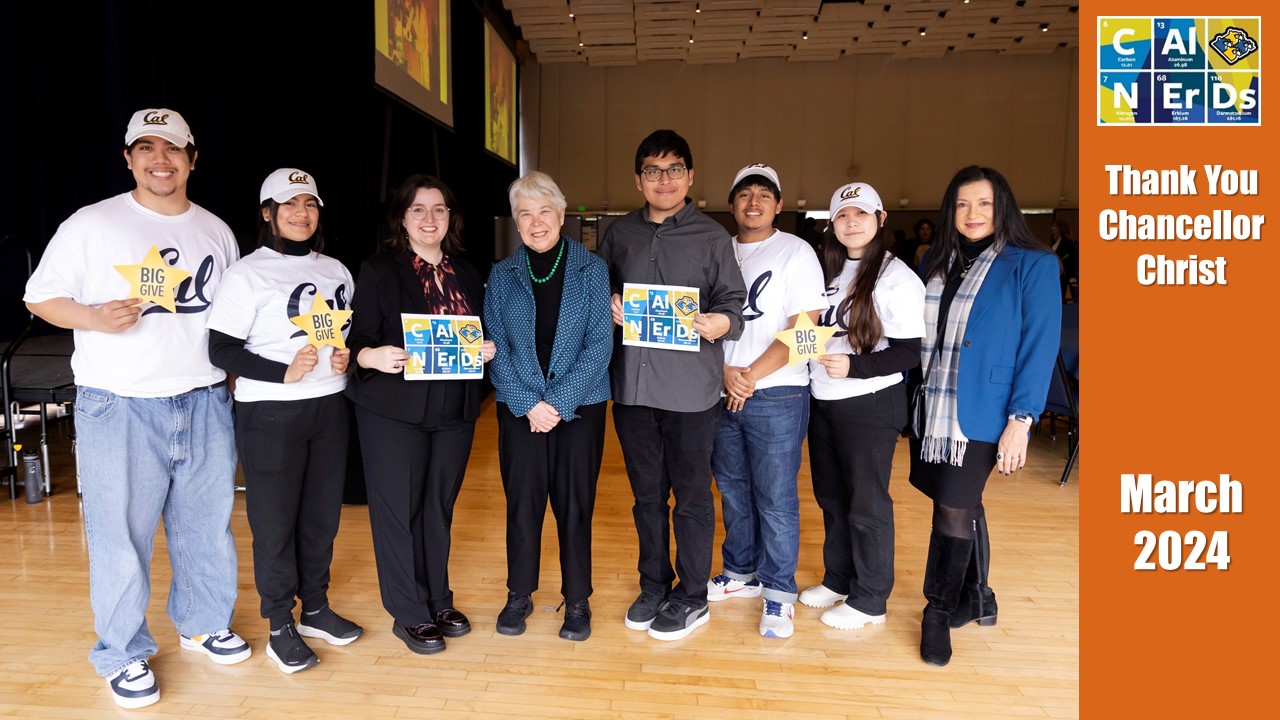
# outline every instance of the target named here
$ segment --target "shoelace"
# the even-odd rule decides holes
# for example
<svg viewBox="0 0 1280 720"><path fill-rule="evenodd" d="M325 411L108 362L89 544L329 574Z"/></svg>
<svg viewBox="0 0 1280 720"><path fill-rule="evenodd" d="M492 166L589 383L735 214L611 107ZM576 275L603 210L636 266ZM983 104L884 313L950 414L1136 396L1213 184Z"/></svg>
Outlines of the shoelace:
<svg viewBox="0 0 1280 720"><path fill-rule="evenodd" d="M582 602L568 603L565 611L566 617L579 618L585 617L587 613L588 603L584 601Z"/></svg>
<svg viewBox="0 0 1280 720"><path fill-rule="evenodd" d="M770 616L783 617L783 610L782 603L769 600L765 600L765 614Z"/></svg>
<svg viewBox="0 0 1280 720"><path fill-rule="evenodd" d="M731 578L724 574L720 574L715 577L712 581L715 585L722 586L727 586L731 582Z"/></svg>
<svg viewBox="0 0 1280 720"><path fill-rule="evenodd" d="M131 664L125 668L125 677L126 681L134 681L148 674L149 669L145 661L138 660Z"/></svg>

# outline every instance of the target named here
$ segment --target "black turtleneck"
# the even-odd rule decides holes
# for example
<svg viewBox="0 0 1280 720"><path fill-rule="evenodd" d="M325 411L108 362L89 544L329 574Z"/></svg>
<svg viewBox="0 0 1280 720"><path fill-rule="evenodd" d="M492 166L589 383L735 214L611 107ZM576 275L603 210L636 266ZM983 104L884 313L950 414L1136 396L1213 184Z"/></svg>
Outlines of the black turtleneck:
<svg viewBox="0 0 1280 720"><path fill-rule="evenodd" d="M961 272L968 264L971 268L971 263L994 242L994 234L977 241L971 241L962 238L959 245L960 257L951 265L939 304L938 325L939 338L944 336L947 318L950 306L962 282Z"/></svg>
<svg viewBox="0 0 1280 720"><path fill-rule="evenodd" d="M525 247L528 259L527 271L531 269L532 275L538 278L545 278L551 273L551 278L541 283L531 281L536 310L535 327L536 352L544 377L548 371L560 311L568 249L565 245L566 240L562 237L548 251L540 253ZM564 257L558 257L563 247Z"/></svg>

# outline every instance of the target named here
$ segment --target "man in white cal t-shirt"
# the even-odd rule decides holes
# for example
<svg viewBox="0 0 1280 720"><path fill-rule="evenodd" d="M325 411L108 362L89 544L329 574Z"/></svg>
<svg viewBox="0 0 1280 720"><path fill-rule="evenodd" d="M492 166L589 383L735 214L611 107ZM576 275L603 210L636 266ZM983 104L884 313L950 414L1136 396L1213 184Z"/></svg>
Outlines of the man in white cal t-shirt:
<svg viewBox="0 0 1280 720"><path fill-rule="evenodd" d="M763 637L784 638L793 635L793 606L798 594L795 577L799 548L799 507L797 481L810 404L807 362L788 367L789 349L773 335L792 326L801 312L815 319L825 306L822 269L812 248L798 236L774 229L773 223L783 205L777 172L767 165L755 164L738 171L728 198L740 232L734 239L735 255L748 292L743 311L744 329L740 339L725 343L724 405L712 456L712 468L722 499L725 538L722 548L723 571L708 582L708 600L718 601L736 597L764 597L759 632Z"/></svg>
<svg viewBox="0 0 1280 720"><path fill-rule="evenodd" d="M140 708L159 700L159 689L146 660L159 650L144 617L150 598L150 564L157 523L163 518L173 577L167 611L178 632L181 648L205 654L217 664L232 664L250 657L250 647L229 628L237 592L237 556L230 525L236 463L229 396L224 373L209 363L205 322L220 275L239 256L236 240L224 222L187 199L187 182L198 158L190 128L179 113L163 108L137 111L128 124L123 155L137 185L133 190L78 210L59 227L27 285L24 299L31 311L56 326L73 329L76 344L71 364L78 387L75 414L90 570L90 598L98 638L89 659L107 681L118 706ZM141 280L171 277L162 291L153 285L145 292L166 293L175 310L128 297L135 290L117 265ZM164 267L140 269L153 247L158 251ZM173 287L177 270L191 274Z"/></svg>

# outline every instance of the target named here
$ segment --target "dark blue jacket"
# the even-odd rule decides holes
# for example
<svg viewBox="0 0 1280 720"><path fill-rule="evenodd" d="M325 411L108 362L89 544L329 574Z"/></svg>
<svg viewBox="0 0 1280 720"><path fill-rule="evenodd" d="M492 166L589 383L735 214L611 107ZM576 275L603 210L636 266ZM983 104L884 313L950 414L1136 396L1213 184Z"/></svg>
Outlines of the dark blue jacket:
<svg viewBox="0 0 1280 720"><path fill-rule="evenodd" d="M567 245L561 306L547 376L543 375L537 356L535 337L536 308L523 245L512 255L493 266L485 295L484 332L496 344L496 353L488 367L498 402L504 402L515 416L522 417L541 400L554 407L564 422L576 419L578 406L610 400L609 364L613 345L609 277L606 264L578 242L565 238Z"/></svg>

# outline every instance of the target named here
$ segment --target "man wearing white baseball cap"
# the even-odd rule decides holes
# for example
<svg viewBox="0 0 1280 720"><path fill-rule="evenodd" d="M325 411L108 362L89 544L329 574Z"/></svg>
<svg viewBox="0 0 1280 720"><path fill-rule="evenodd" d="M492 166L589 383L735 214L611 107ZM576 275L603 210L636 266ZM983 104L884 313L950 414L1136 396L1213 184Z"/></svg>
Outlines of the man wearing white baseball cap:
<svg viewBox="0 0 1280 720"><path fill-rule="evenodd" d="M828 302L823 294L822 269L812 248L802 239L772 226L783 205L778 175L770 165L754 164L740 169L727 196L738 230L732 246L748 292L743 309L744 331L739 339L725 342L723 377L724 402L711 460L712 470L721 493L725 534L722 550L723 571L708 582L708 601L719 601L737 597L763 598L759 632L763 637L784 638L792 636L800 523L797 481L809 412L808 362L788 366L789 348L773 335L792 326L802 312L815 322Z"/></svg>
<svg viewBox="0 0 1280 720"><path fill-rule="evenodd" d="M197 156L189 126L178 112L155 107L136 112L127 126L123 156L137 186L131 191L80 209L59 227L27 285L24 299L30 310L52 324L76 331L72 368L78 388L75 407L86 532L90 562L90 598L98 640L89 654L96 671L108 681L115 703L126 708L144 707L159 700L159 688L146 660L159 650L146 622L155 528L163 518L172 571L167 613L179 632L181 648L203 653L219 664L237 663L251 656L250 647L229 628L237 593L237 555L230 527L236 461L226 374L208 361L205 321L223 271L238 258L238 245L227 224L187 199L187 183Z"/></svg>

